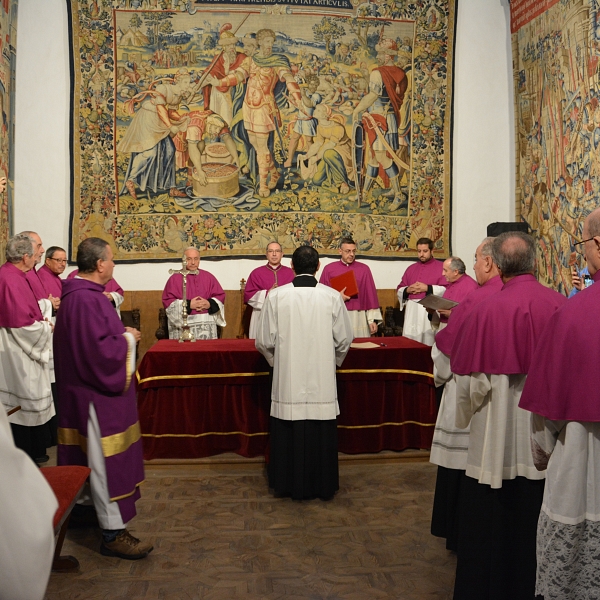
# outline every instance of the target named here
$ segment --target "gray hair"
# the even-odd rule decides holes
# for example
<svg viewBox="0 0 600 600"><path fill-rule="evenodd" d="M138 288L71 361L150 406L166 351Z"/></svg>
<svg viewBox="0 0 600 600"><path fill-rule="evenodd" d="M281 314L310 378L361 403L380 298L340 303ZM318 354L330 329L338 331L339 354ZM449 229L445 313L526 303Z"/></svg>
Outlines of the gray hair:
<svg viewBox="0 0 600 600"><path fill-rule="evenodd" d="M466 267L464 262L458 257L452 256L446 259L450 261L449 266L451 270L456 270L461 275L466 272Z"/></svg>
<svg viewBox="0 0 600 600"><path fill-rule="evenodd" d="M33 256L33 244L32 240L27 233L19 233L8 240L5 253L6 259L9 262L14 264L20 262L25 255Z"/></svg>
<svg viewBox="0 0 600 600"><path fill-rule="evenodd" d="M106 260L106 249L110 246L106 241L99 238L92 237L86 239L79 244L76 257L79 273L84 274L89 274L94 273L97 269L99 259L100 260Z"/></svg>
<svg viewBox="0 0 600 600"><path fill-rule="evenodd" d="M495 237L486 237L481 243L481 248L480 252L482 257L488 257L492 256L492 248Z"/></svg>
<svg viewBox="0 0 600 600"><path fill-rule="evenodd" d="M536 255L535 248L535 242L531 236L522 232L513 231L503 233L496 237L492 244L492 255L494 261L504 276L512 277L524 274L530 274L534 272Z"/></svg>

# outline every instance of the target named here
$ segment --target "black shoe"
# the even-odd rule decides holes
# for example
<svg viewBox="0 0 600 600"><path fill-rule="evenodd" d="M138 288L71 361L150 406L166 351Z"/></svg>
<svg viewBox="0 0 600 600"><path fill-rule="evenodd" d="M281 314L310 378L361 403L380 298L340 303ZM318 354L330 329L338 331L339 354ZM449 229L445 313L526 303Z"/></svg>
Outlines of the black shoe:
<svg viewBox="0 0 600 600"><path fill-rule="evenodd" d="M36 463L37 464L41 464L45 463L49 461L49 456L46 454L40 457L34 458L34 460Z"/></svg>

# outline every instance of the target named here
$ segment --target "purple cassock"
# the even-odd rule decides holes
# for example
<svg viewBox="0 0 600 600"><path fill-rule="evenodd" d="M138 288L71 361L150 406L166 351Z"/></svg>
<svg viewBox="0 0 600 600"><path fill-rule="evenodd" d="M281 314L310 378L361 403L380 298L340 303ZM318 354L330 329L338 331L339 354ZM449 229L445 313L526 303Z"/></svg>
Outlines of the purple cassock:
<svg viewBox="0 0 600 600"><path fill-rule="evenodd" d="M330 286L330 278L346 273L350 269L354 271L355 276L359 292L345 303L347 310L365 310L376 309L380 306L377 295L375 285L370 268L362 263L355 261L349 265L340 260L326 266L323 271L319 283Z"/></svg>
<svg viewBox="0 0 600 600"><path fill-rule="evenodd" d="M36 321L42 321L43 317L36 299L29 284L25 273L9 262L5 262L0 268L0 318L0 327L7 328L19 328L31 325Z"/></svg>
<svg viewBox="0 0 600 600"><path fill-rule="evenodd" d="M49 292L45 288L42 282L39 277L35 267L30 270L26 272L26 278L33 292L36 299L37 300L47 299L49 296Z"/></svg>
<svg viewBox="0 0 600 600"><path fill-rule="evenodd" d="M463 274L459 279L447 285L443 298L460 303L473 291L478 288L477 282L467 274ZM440 316L440 322L447 323L449 319L445 316ZM451 310L453 314L457 307Z"/></svg>
<svg viewBox="0 0 600 600"><path fill-rule="evenodd" d="M443 268L443 262L432 258L428 262L424 263L418 262L408 267L404 273L401 281L396 289L403 287L407 287L417 282L420 282L429 285L434 285L446 287L449 284L442 274ZM411 294L407 297L412 300L419 300L425 297L425 292L416 294Z"/></svg>
<svg viewBox="0 0 600 600"><path fill-rule="evenodd" d="M60 298L62 293L62 286L63 280L44 264L37 272L38 277L45 290L54 297Z"/></svg>
<svg viewBox="0 0 600 600"><path fill-rule="evenodd" d="M85 279L64 280L62 298L54 332L54 357L58 395L60 399L58 465L87 465L86 449L89 406L93 404L99 421L110 496L112 501L117 501L124 523L135 517L135 502L140 497L139 486L144 480L142 445L137 409L133 373L128 371L128 343L123 334L125 329L116 312L104 296L104 286Z"/></svg>
<svg viewBox="0 0 600 600"><path fill-rule="evenodd" d="M279 287L286 284L291 283L294 278L294 273L292 269L280 264L275 270L268 264L253 270L250 274L247 281L244 293L244 302L247 304L252 297L259 291L266 290L267 294L275 283Z"/></svg>
<svg viewBox="0 0 600 600"><path fill-rule="evenodd" d="M491 295L501 291L503 284L499 275L491 278L482 285L477 287L470 293L466 297L459 305L452 310L451 317L447 326L436 334L435 341L437 348L447 356L451 356L456 337L461 328L464 321L469 318L474 307Z"/></svg>
<svg viewBox="0 0 600 600"><path fill-rule="evenodd" d="M452 349L451 360L451 371L457 375L469 375L475 372L491 374L528 374L536 343L553 313L566 302L566 298L555 291L541 285L532 274L523 274L510 279L497 294L491 296L476 306L469 317L464 322L461 333Z"/></svg>
<svg viewBox="0 0 600 600"><path fill-rule="evenodd" d="M595 387L593 380L600 364L600 349L597 344L600 337L600 323L597 314L600 303L600 285L593 285L573 296L560 310L553 314L540 338L535 351L530 371L520 401L519 407L553 420L562 420L588 422L600 422L600 388ZM591 277L596 284L600 281L600 270ZM563 351L566 343L569 348L568 352Z"/></svg>
<svg viewBox="0 0 600 600"><path fill-rule="evenodd" d="M192 274L187 276L186 293L187 301L199 296L205 299L215 298L224 304L225 300L225 294L221 286L215 277L211 273L199 269L197 274ZM167 281L162 297L163 304L166 310L175 300L181 300L183 293L183 278L181 274L175 272ZM192 310L190 314L204 314L208 312L207 310L196 311Z"/></svg>
<svg viewBox="0 0 600 600"><path fill-rule="evenodd" d="M124 291L122 287L118 284L113 277L104 287L104 291L109 293L114 292L124 296ZM74 278L78 275L78 270L76 269L67 276L67 280L70 280Z"/></svg>

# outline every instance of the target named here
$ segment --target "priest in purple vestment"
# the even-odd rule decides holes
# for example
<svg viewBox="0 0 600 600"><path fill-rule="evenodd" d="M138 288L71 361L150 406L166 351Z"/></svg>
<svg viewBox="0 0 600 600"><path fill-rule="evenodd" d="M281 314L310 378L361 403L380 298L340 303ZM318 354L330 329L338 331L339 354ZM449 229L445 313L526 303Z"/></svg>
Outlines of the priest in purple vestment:
<svg viewBox="0 0 600 600"><path fill-rule="evenodd" d="M111 303L115 309L120 318L120 306L124 300L124 290L113 277L106 284L103 294ZM76 269L67 275L67 281L78 276L79 271Z"/></svg>
<svg viewBox="0 0 600 600"><path fill-rule="evenodd" d="M283 254L282 245L278 242L274 241L267 245L266 252L267 264L257 268L252 271L249 276L244 291L244 303L252 307L252 312L249 330L249 339L255 339L261 310L269 290L273 289L291 282L294 278L294 273L292 269L281 264Z"/></svg>
<svg viewBox="0 0 600 600"><path fill-rule="evenodd" d="M382 321L382 317L374 281L370 268L366 265L355 260L356 254L356 244L351 237L341 238L339 250L342 260L329 264L324 268L320 278L320 283L330 286L330 279L343 274L350 270L354 272L358 289L358 294L351 297L346 295L342 292L342 296L351 321L355 338L364 337L369 337L377 332L378 322Z"/></svg>
<svg viewBox="0 0 600 600"><path fill-rule="evenodd" d="M55 413L50 387L49 360L52 341L52 324L42 316L39 305L25 274L35 266L36 254L31 237L27 234L18 234L9 240L6 247L7 262L0 267L0 365L0 398L4 410L9 411L20 405L20 410L9 416L15 445L23 450L34 460L42 462L49 442L49 429L47 424Z"/></svg>
<svg viewBox="0 0 600 600"><path fill-rule="evenodd" d="M199 269L200 261L200 253L196 248L190 247L185 250L186 270L193 272L187 276L186 296L187 302L187 322L196 340L205 339L214 339L218 337L217 326L223 327L226 325L224 308L225 294L217 279L210 272ZM170 339L179 339L183 322L183 278L181 274L175 273L169 278L164 289L162 299L167 314Z"/></svg>
<svg viewBox="0 0 600 600"><path fill-rule="evenodd" d="M436 391L441 389L442 393L431 448L430 461L438 466L433 508L431 530L432 534L446 539L446 547L456 552L458 532L458 502L461 478L466 469L469 438L469 427L461 428L456 427L456 385L450 367L450 356L454 339L459 336L465 319L469 317L474 307L490 295L499 291L503 285L496 266L492 258L492 237L483 240L476 250L475 255L474 269L478 286L461 300L458 306L453 309L447 326L437 332L432 350Z"/></svg>
<svg viewBox="0 0 600 600"><path fill-rule="evenodd" d="M40 306L40 310L45 318L50 318L56 311L60 303L60 295L56 296L50 293L43 284L35 267L41 262L41 258L45 251L40 237L36 232L30 231L23 231L20 235L27 235L32 241L35 260L34 268L30 270L26 273L27 279L36 298Z"/></svg>
<svg viewBox="0 0 600 600"><path fill-rule="evenodd" d="M404 310L403 336L431 346L434 340L434 333L425 308L417 302L429 294L443 296L447 283L442 273L443 262L433 258L433 241L428 238L420 238L417 242L417 248L418 262L407 268L397 289L397 293L401 310Z"/></svg>
<svg viewBox="0 0 600 600"><path fill-rule="evenodd" d="M44 288L54 297L60 299L62 292L62 285L63 281L60 277L66 268L67 262L67 258L65 250L57 246L52 246L46 250L45 262L40 269L38 269L37 274Z"/></svg>
<svg viewBox="0 0 600 600"><path fill-rule="evenodd" d="M152 545L132 536L124 526L136 515L135 503L140 496L139 487L144 479L142 445L133 378L135 370L135 347L140 338L139 331L124 326L103 294L105 284L111 279L114 266L112 250L106 242L98 238L88 238L80 244L77 253L79 276L64 282L61 308L58 312L55 330L55 367L60 400L58 465L87 464L92 470L90 480L91 496L102 532L101 554L133 560L143 558L152 550Z"/></svg>
<svg viewBox="0 0 600 600"><path fill-rule="evenodd" d="M453 256L446 259L443 264L443 275L448 283L443 298L460 303L478 286L476 281L466 273L466 267L464 262L458 257ZM440 330L448 324L449 318L454 309L442 310L436 311L439 315Z"/></svg>
<svg viewBox="0 0 600 600"><path fill-rule="evenodd" d="M457 407L456 426L460 428L470 425L466 472L461 481L455 589L454 598L495 598L530 599L534 597L536 569L536 528L542 502L544 473L537 470L532 459L530 441L531 414L517 406L530 368L535 347L543 330L552 316L566 301L565 297L537 282L533 274L535 269L535 243L532 237L521 232L506 232L493 240L492 253L504 285L502 290L477 304L465 320L452 349L451 368L456 380Z"/></svg>
<svg viewBox="0 0 600 600"><path fill-rule="evenodd" d="M546 469L546 482L542 507L537 527L537 562L536 593L546 598L594 598L600 588L600 555L597 548L600 534L600 389L594 383L600 360L600 322L597 315L600 302L600 285L592 285L582 290L553 315L543 332L536 347L520 403L521 408L532 411L532 449L536 467ZM595 284L600 281L600 209L596 209L584 220L583 241L576 243L577 250L585 254L589 271Z"/></svg>

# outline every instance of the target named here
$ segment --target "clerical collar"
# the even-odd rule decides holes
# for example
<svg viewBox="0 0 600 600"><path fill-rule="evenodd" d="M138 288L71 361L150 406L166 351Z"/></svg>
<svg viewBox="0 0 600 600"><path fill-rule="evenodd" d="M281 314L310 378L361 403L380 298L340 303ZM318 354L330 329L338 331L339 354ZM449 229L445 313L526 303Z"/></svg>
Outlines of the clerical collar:
<svg viewBox="0 0 600 600"><path fill-rule="evenodd" d="M344 259L340 259L340 261L344 266L349 267L352 265L347 263L346 262L342 260Z"/></svg>
<svg viewBox="0 0 600 600"><path fill-rule="evenodd" d="M282 267L281 263L275 268L274 268L269 264L271 263L267 263L266 267L273 271L277 271Z"/></svg>

